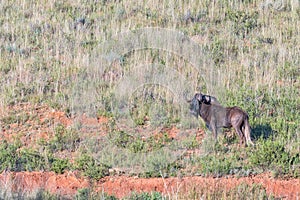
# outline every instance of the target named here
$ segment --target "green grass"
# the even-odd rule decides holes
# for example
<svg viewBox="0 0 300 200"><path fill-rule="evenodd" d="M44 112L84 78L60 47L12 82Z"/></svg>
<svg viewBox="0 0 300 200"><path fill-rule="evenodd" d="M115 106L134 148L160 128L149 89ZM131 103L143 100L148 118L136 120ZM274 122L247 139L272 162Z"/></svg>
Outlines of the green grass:
<svg viewBox="0 0 300 200"><path fill-rule="evenodd" d="M24 171L39 171L44 170L49 171L53 171L60 174L66 170L71 168L71 166L68 159L62 159L54 157L51 153L46 152L42 153L33 148L24 148L20 149L22 143L18 142L14 144L10 144L5 140L0 143L0 153L1 171L8 170L17 172Z"/></svg>
<svg viewBox="0 0 300 200"><path fill-rule="evenodd" d="M58 125L53 128L54 137L48 141L40 141L36 148L22 149L22 143L10 144L3 142L0 147L1 170L52 170L60 174L70 167L68 161L58 155L63 152L75 152L83 150L91 152L77 157L77 169L85 172L86 176L97 180L106 175L108 167L117 167L123 164L131 168L143 168L147 176L161 176L161 172L174 176L179 173L186 175L194 175L189 168L198 167L196 174L219 176L231 174L238 176L272 171L277 177L299 177L300 109L300 73L299 69L300 41L300 8L289 1L285 7L279 9L271 6L267 9L266 1L261 0L235 1L162 1L115 1L111 0L95 1L57 1L48 3L38 1L4 1L0 5L0 107L4 108L26 102L36 105L46 104L55 109L66 111L66 115L71 118L84 113L93 117L105 116L111 119L108 125L108 137L99 141L115 146L111 149L96 143L98 138L91 138L79 127L75 129ZM182 100L187 94L189 98L200 88L204 92L217 97L224 106L238 106L244 109L249 115L255 147L238 149L236 137L220 139L217 145L212 144L208 135L200 145L194 138L199 122L188 115L188 107ZM180 31L197 43L206 56L204 66L194 66L186 56L176 54L172 50L146 48L133 50L117 56L118 49L113 49L112 54L102 55L103 48L114 45L119 36L146 27L159 27ZM182 155L168 163L164 163L166 155L158 153L145 158L143 164L133 159L133 155L159 151L163 148L178 148L180 147L190 150L200 150L200 154ZM175 126L190 136L184 138L181 143L164 136L160 138L148 134L145 140L141 131L148 126L161 129ZM14 124L30 126L29 121L37 119L28 113L18 113L10 112L0 117L0 127L9 128ZM162 84L141 84L129 94L125 92L137 82L145 80L154 80L159 83L170 82L169 87ZM120 149L131 152L123 161L123 154L119 154ZM44 149L42 157L38 152L38 148ZM163 73L172 80L158 76ZM210 74L205 69L213 69L214 74ZM135 126L129 128L129 118ZM118 161L113 160L113 156L120 157ZM123 77L131 77L127 83ZM173 71L177 73L177 77L173 78ZM153 74L143 74L153 70ZM124 108L128 109L129 113L123 112ZM188 81L180 82L181 78ZM197 54L191 50L190 54ZM103 57L111 61L106 62ZM169 88L176 88L175 92Z"/></svg>

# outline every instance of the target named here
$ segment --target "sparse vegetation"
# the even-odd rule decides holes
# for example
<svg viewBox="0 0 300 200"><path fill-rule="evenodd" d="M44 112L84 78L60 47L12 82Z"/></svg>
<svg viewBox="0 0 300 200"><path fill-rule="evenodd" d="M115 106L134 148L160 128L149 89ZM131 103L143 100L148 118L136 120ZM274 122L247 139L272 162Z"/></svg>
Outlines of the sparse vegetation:
<svg viewBox="0 0 300 200"><path fill-rule="evenodd" d="M145 192L141 193L133 193L127 198L124 199L133 200L143 199L146 200L163 200L167 198L165 197L160 193L158 192L146 193L148 192Z"/></svg>
<svg viewBox="0 0 300 200"><path fill-rule="evenodd" d="M112 195L108 195L108 194L102 192L102 193L99 192L97 193L90 190L92 189L88 188L85 188L78 190L76 195L75 198L77 200L88 200L86 199L91 200L97 199L112 200L116 200L119 198L116 198L116 197Z"/></svg>
<svg viewBox="0 0 300 200"><path fill-rule="evenodd" d="M117 1L113 0L91 1L55 1L46 3L42 1L6 1L0 2L0 136L0 171L53 171L59 174L69 170L77 170L93 181L109 175L108 169L127 166L123 173L145 177L178 176L191 176L196 175L221 177L229 175L240 176L270 172L276 177L300 178L300 67L300 32L300 5L294 1L245 0L241 1L171 1ZM224 106L238 106L248 112L255 147L238 149L235 135L221 137L216 145L210 142L210 132L189 114L184 99L200 88L206 93L216 96ZM185 54L198 55L196 50L182 48L181 56L174 49L152 48L149 41L144 41L136 48L135 40L125 33L138 33L137 29L157 27L180 31L189 39L199 46L198 50L204 52L197 67ZM82 115L95 118L105 117L109 120L102 129L83 125L71 126L55 121L53 116L44 116L39 120L36 109L40 105L64 112L66 119L75 120ZM252 198L259 199L268 198L264 189L259 186L242 186L231 192L209 193L192 191L188 198L195 199L238 198L247 193L258 194ZM132 194L128 199L164 199L160 193ZM160 150L166 148L174 152L183 149L189 151L176 155L171 161ZM92 190L86 189L78 192L76 199L93 198ZM172 127L179 129L179 138L169 136L167 132ZM196 139L199 125L207 133L204 139ZM162 35L158 42L168 42L175 49L176 41L162 40L169 37ZM42 132L44 126L47 134L45 138L35 139ZM128 151L128 155L120 154L120 149ZM126 43L117 44L122 36ZM42 192L40 199L49 195ZM24 108L26 104L31 105L31 109ZM104 199L114 199L106 194ZM98 132L106 131L105 137ZM13 109L20 104L20 109ZM106 144L114 146L109 149Z"/></svg>
<svg viewBox="0 0 300 200"><path fill-rule="evenodd" d="M266 199L275 199L275 197L267 194L265 189L259 185L256 184L250 185L243 183L226 192L223 188L216 187L213 191L208 192L204 191L198 191L195 189L194 191L190 191L190 193L188 196L184 196L181 198L188 199L197 199L201 198L208 199L261 199L259 200Z"/></svg>
<svg viewBox="0 0 300 200"><path fill-rule="evenodd" d="M75 151L78 147L80 140L78 132L74 129L70 128L71 129L67 129L62 125L60 124L56 126L54 132L55 134L52 140L49 141L48 144L44 144L44 146L48 146L48 147L51 152L55 152L60 151L67 150L71 152Z"/></svg>

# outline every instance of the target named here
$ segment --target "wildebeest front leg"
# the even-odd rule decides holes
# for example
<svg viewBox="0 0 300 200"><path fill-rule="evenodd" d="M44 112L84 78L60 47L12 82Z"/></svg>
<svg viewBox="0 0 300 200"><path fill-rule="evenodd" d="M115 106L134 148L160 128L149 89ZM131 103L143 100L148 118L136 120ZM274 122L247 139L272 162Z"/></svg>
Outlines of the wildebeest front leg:
<svg viewBox="0 0 300 200"><path fill-rule="evenodd" d="M212 118L210 125L211 130L215 139L215 142L217 142L217 135L218 137L217 129L217 125L215 120L213 119Z"/></svg>

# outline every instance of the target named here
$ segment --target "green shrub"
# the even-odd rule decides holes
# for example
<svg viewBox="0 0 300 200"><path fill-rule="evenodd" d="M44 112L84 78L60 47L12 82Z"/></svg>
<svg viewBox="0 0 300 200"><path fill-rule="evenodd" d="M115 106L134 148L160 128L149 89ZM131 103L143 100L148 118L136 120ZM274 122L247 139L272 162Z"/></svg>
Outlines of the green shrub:
<svg viewBox="0 0 300 200"><path fill-rule="evenodd" d="M144 152L146 151L147 144L148 143L139 138L135 139L129 146L129 148L133 153Z"/></svg>
<svg viewBox="0 0 300 200"><path fill-rule="evenodd" d="M55 172L56 173L61 174L65 172L65 170L69 169L70 168L70 164L68 159L61 159L55 158L57 159L54 159L51 166L51 170Z"/></svg>
<svg viewBox="0 0 300 200"><path fill-rule="evenodd" d="M108 171L108 166L105 165L100 163L98 164L94 158L90 155L86 153L82 153L75 161L75 168L78 170L82 171L83 175L84 175L92 179L98 180L109 174Z"/></svg>
<svg viewBox="0 0 300 200"><path fill-rule="evenodd" d="M264 169L269 171L272 170L281 174L283 173L284 174L291 173L293 169L293 166L297 164L299 165L300 161L299 153L292 154L286 149L286 145L284 141L278 139L274 140L270 139L266 140L260 139L258 142L257 149L250 153L249 158L250 163L255 167L256 166L262 167Z"/></svg>
<svg viewBox="0 0 300 200"><path fill-rule="evenodd" d="M24 148L20 149L21 145L17 143L13 144L9 144L4 140L0 145L0 170L2 171L6 169L13 171L33 171L48 170L52 170L57 173L63 173L65 169L69 169L69 161L66 159L61 159L53 157L53 155L47 153L43 155L36 150L31 148Z"/></svg>
<svg viewBox="0 0 300 200"><path fill-rule="evenodd" d="M17 166L17 171L33 171L48 170L47 167L45 159L45 157L41 156L39 152L33 149L23 149L16 155L18 155Z"/></svg>
<svg viewBox="0 0 300 200"><path fill-rule="evenodd" d="M125 148L133 141L133 136L130 135L124 131L114 131L110 133L109 134L108 136L110 140L111 141L118 147L121 148Z"/></svg>
<svg viewBox="0 0 300 200"><path fill-rule="evenodd" d="M13 171L17 169L18 154L17 151L20 146L20 144L9 144L5 139L0 145L0 168L1 172L6 169L11 170Z"/></svg>

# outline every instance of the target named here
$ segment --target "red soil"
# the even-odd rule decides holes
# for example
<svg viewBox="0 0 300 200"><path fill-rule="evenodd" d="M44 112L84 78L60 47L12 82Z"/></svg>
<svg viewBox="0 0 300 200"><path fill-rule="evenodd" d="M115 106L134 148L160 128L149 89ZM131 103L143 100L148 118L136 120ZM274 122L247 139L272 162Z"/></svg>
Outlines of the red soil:
<svg viewBox="0 0 300 200"><path fill-rule="evenodd" d="M60 175L58 175L53 172L3 172L0 176L0 188L3 190L15 192L22 191L25 195L26 193L30 194L36 192L41 189L48 191L51 193L59 194L68 197L70 197L74 195L78 189L90 187L88 181L82 178L76 177L74 173L67 173Z"/></svg>
<svg viewBox="0 0 300 200"><path fill-rule="evenodd" d="M177 193L189 193L189 191L200 189L208 190L212 192L219 190L221 188L226 191L234 188L243 183L250 184L260 184L266 189L267 193L275 195L277 197L283 197L289 199L299 199L300 195L300 179L292 180L278 180L270 178L267 176L261 176L259 177L228 178L216 178L194 177L172 178L153 178L149 179L141 178L119 177L108 177L102 180L103 183L98 184L98 188L110 194L113 194L118 197L122 197L127 196L133 191L141 192L144 191L148 192L152 191L156 191L161 192L165 194L173 196Z"/></svg>
<svg viewBox="0 0 300 200"><path fill-rule="evenodd" d="M50 172L3 172L0 176L0 181L1 187L5 187L9 191L19 191L31 193L41 189L70 198L75 195L78 189L83 188L93 187L96 191L105 192L120 198L128 196L132 192L147 192L156 191L172 197L178 194L189 194L189 192L194 190L202 191L215 192L221 189L227 191L241 184L245 183L250 185L255 184L259 184L266 189L267 193L274 195L276 197L288 199L300 199L300 179L286 180L280 180L271 178L266 175L262 175L255 177L251 177L233 178L235 177L225 178L199 177L167 178L138 178L122 176L106 177L102 179L95 184L91 185L87 179L77 177L75 173L70 172L60 175Z"/></svg>

